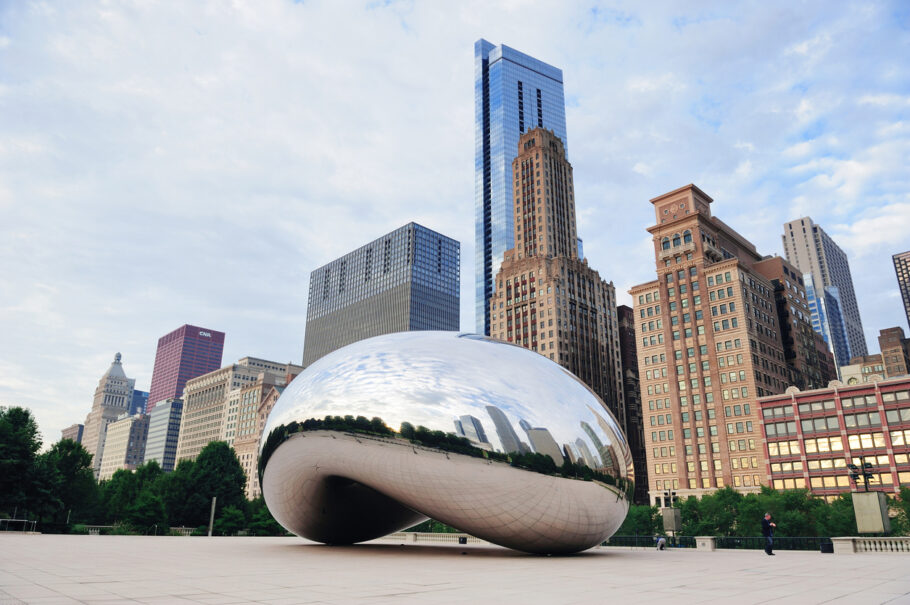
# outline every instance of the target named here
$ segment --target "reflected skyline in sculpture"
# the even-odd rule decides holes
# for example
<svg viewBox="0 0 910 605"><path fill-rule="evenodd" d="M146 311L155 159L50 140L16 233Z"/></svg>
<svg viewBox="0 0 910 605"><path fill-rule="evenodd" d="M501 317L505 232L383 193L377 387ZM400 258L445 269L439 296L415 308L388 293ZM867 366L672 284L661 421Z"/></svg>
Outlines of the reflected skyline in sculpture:
<svg viewBox="0 0 910 605"><path fill-rule="evenodd" d="M357 542L405 527L414 517L403 509L415 510L490 541L531 552L570 552L587 548L616 530L626 512L632 478L629 448L615 420L592 391L557 364L531 351L482 337L446 332L409 332L368 339L332 353L311 366L285 390L266 423L260 459L264 496L276 519L296 534L332 542ZM359 532L331 533L340 522L334 513L313 514L313 507L331 501L349 514L363 514L354 500L339 501L338 477L349 480L341 491L367 498L386 513ZM349 460L325 460L332 475L306 470L309 460L321 459L325 453L314 450L316 442L342 451L337 454L386 461L370 475ZM571 495L579 519L566 519L566 504L554 505L553 518L533 508L551 497L556 489L560 498ZM482 487L490 492L527 491L519 504L512 495L500 505L477 491ZM505 530L487 526L498 516L509 520ZM465 493L473 493L478 503L453 504ZM298 483L312 491L302 496L291 488ZM401 487L418 476L423 477L419 484ZM324 434L334 435L332 442L315 438Z"/></svg>

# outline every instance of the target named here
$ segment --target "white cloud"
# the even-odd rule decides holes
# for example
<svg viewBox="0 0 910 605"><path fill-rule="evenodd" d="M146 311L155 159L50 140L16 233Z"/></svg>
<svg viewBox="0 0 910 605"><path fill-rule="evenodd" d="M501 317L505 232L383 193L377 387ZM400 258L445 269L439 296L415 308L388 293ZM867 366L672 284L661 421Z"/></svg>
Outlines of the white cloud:
<svg viewBox="0 0 910 605"><path fill-rule="evenodd" d="M868 211L852 222L831 225L831 232L841 246L849 253L850 257L860 260L876 253L895 253L910 249L910 194L904 196L906 201L896 202Z"/></svg>
<svg viewBox="0 0 910 605"><path fill-rule="evenodd" d="M462 325L473 327L473 42L480 37L512 46L564 69L569 150L575 171L579 229L590 264L615 283L622 301L629 286L653 278L653 252L645 228L655 220L649 199L692 181L714 198L713 213L750 236L763 253L780 252L778 226L799 210L825 226L870 221L893 241L903 216L895 210L910 186L906 110L910 77L890 7L839 6L819 2L771 12L764 6L735 6L719 19L701 11L643 3L621 13L577 3L394 3L376 5L265 0L255 3L102 4L33 2L0 4L0 205L6 213L0 227L0 331L1 401L32 405L47 436L85 417L97 379L120 350L128 373L147 389L157 338L185 321L227 331L225 362L250 354L285 360L301 358L308 274L312 269L412 219L462 241ZM895 324L899 313L884 305L893 277L864 283L859 305L878 321ZM887 275L876 256L883 253L846 228L836 232L857 256L854 273Z"/></svg>
<svg viewBox="0 0 910 605"><path fill-rule="evenodd" d="M647 76L636 76L629 79L627 83L627 88L630 92L641 93L650 93L654 92L665 93L672 93L684 90L686 86L678 77L670 73L659 74L661 75Z"/></svg>
<svg viewBox="0 0 910 605"><path fill-rule="evenodd" d="M636 162L632 169L636 173L647 177L653 175L653 168L647 164L640 162Z"/></svg>
<svg viewBox="0 0 910 605"><path fill-rule="evenodd" d="M785 50L784 54L795 55L800 55L818 62L828 51L832 44L830 35L826 33L822 33L808 40L803 40L790 46Z"/></svg>
<svg viewBox="0 0 910 605"><path fill-rule="evenodd" d="M750 177L753 173L753 168L751 160L745 160L740 162L735 171L736 175L742 178L746 178Z"/></svg>
<svg viewBox="0 0 910 605"><path fill-rule="evenodd" d="M910 105L910 96L894 94L876 94L872 95L864 95L859 98L858 103L860 105L871 105L883 107L886 106L906 106Z"/></svg>

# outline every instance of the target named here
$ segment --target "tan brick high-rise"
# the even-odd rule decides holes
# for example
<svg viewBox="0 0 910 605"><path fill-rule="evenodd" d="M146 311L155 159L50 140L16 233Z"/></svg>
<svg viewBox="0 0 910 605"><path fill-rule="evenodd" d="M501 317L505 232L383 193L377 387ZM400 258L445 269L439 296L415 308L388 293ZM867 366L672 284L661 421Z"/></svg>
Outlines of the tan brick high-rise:
<svg viewBox="0 0 910 605"><path fill-rule="evenodd" d="M652 502L660 501L669 490L681 498L728 486L751 492L768 481L762 450L758 397L779 393L788 386L793 369L789 367L775 300L775 285L767 275L782 280L783 263L763 258L751 243L710 213L711 198L692 184L652 199L657 223L648 229L653 238L658 279L632 288L637 326L639 369L645 421L645 437ZM805 292L792 307L805 315ZM803 351L799 361L807 360L815 352ZM802 290L798 283L793 287L798 295ZM806 371L806 375L817 376L815 371ZM795 327L804 333L803 323Z"/></svg>
<svg viewBox="0 0 910 605"><path fill-rule="evenodd" d="M514 248L505 252L504 261L495 279L495 292L490 302L491 337L517 344L543 354L573 372L604 400L625 429L626 417L622 386L615 290L612 284L605 281L578 254L572 166L566 159L562 141L550 131L538 128L519 137L519 154L512 163L514 203Z"/></svg>

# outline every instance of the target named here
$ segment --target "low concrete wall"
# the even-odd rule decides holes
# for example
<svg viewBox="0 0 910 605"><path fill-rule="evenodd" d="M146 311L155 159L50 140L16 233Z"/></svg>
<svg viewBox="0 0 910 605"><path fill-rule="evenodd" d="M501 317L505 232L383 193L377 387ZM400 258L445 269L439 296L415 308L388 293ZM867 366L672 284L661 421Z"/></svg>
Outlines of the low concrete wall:
<svg viewBox="0 0 910 605"><path fill-rule="evenodd" d="M697 550L708 551L716 551L716 541L715 537L711 536L698 536L695 538L696 542L696 546Z"/></svg>
<svg viewBox="0 0 910 605"><path fill-rule="evenodd" d="M487 544L485 540L463 533L444 533L422 532L398 532L379 538L382 539L397 540L414 543L423 542L450 543L459 543L459 538L465 538L465 543L476 544Z"/></svg>
<svg viewBox="0 0 910 605"><path fill-rule="evenodd" d="M882 553L910 553L910 537L836 537L832 539L835 554L850 554L871 552Z"/></svg>

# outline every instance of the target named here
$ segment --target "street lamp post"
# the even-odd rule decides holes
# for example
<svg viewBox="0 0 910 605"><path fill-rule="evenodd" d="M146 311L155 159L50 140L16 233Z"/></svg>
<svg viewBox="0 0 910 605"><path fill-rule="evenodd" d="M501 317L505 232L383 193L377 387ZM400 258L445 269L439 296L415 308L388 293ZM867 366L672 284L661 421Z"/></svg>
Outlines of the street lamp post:
<svg viewBox="0 0 910 605"><path fill-rule="evenodd" d="M869 482L873 479L872 466L871 462L866 462L864 457L860 457L860 465L852 464L848 464L849 473L850 477L858 487L859 480L860 476L862 478L865 492L869 492Z"/></svg>
<svg viewBox="0 0 910 605"><path fill-rule="evenodd" d="M676 491L664 491L662 495L663 505L661 509L661 514L663 521L665 531L672 537L681 530L681 513L679 509L673 507L676 497Z"/></svg>

